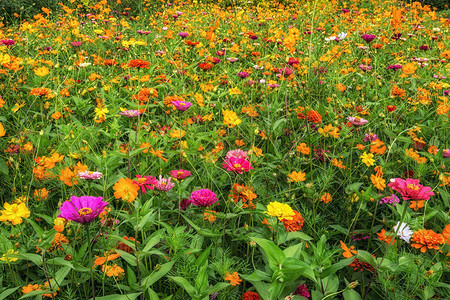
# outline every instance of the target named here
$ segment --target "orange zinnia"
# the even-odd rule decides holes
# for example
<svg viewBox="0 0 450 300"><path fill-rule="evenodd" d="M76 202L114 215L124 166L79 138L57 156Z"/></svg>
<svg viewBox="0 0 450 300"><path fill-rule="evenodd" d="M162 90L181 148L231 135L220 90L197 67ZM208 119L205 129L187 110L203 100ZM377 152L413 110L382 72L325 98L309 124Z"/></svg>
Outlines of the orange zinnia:
<svg viewBox="0 0 450 300"><path fill-rule="evenodd" d="M126 178L122 178L113 186L114 192L115 190L114 195L116 199L117 199L121 198L122 200L127 201L130 203L134 201L138 195L139 187L138 185L134 183L132 179Z"/></svg>
<svg viewBox="0 0 450 300"><path fill-rule="evenodd" d="M292 220L283 219L281 220L286 230L290 232L296 231L300 231L302 229L304 222L305 222L300 213L294 210L294 215L292 219Z"/></svg>
<svg viewBox="0 0 450 300"><path fill-rule="evenodd" d="M139 59L135 59L137 60L130 60L128 64L128 67L139 68L146 68L148 69L150 64L149 62Z"/></svg>
<svg viewBox="0 0 450 300"><path fill-rule="evenodd" d="M432 230L421 229L413 233L413 235L411 241L416 242L410 245L413 247L419 249L422 253L426 252L427 248L432 249L439 250L439 246L437 245L443 244L445 241L443 235L437 233Z"/></svg>
<svg viewBox="0 0 450 300"><path fill-rule="evenodd" d="M413 63L405 63L407 64L403 65L402 70L404 74L410 75L414 74L417 68L417 66Z"/></svg>

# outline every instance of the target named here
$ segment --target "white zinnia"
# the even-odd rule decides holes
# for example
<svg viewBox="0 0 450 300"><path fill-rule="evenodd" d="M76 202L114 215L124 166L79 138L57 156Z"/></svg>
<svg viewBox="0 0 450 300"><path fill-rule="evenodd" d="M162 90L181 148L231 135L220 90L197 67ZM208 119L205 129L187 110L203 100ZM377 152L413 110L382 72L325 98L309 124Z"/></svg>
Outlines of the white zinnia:
<svg viewBox="0 0 450 300"><path fill-rule="evenodd" d="M396 232L400 239L402 239L408 243L409 243L412 236L414 232L411 229L408 225L409 224L402 222L401 225L399 221L396 226L393 227L394 232Z"/></svg>

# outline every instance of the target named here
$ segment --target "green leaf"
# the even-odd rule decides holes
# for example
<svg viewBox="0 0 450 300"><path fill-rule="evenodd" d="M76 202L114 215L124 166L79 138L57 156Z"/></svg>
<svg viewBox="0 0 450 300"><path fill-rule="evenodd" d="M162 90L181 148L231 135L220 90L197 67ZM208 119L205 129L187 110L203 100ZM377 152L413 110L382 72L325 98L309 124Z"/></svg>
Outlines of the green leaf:
<svg viewBox="0 0 450 300"><path fill-rule="evenodd" d="M195 289L198 291L202 292L208 289L209 286L208 281L208 274L207 270L208 266L208 262L206 259L205 263L201 267L196 278L195 279Z"/></svg>
<svg viewBox="0 0 450 300"><path fill-rule="evenodd" d="M95 297L96 300L133 300L135 299L142 294L140 291L139 293L127 294L126 295L114 294L101 297ZM89 299L92 300L92 299L93 298Z"/></svg>
<svg viewBox="0 0 450 300"><path fill-rule="evenodd" d="M67 266L66 266L57 271L55 275L55 282L57 286L61 286L62 284L62 282L70 271L71 271L71 267Z"/></svg>
<svg viewBox="0 0 450 300"><path fill-rule="evenodd" d="M348 289L343 292L343 294L344 300L361 300L362 298L359 293L352 289Z"/></svg>
<svg viewBox="0 0 450 300"><path fill-rule="evenodd" d="M138 231L142 230L147 223L153 223L154 221L155 215L153 210L152 210L146 214L140 221L137 228Z"/></svg>
<svg viewBox="0 0 450 300"><path fill-rule="evenodd" d="M150 250L152 248L158 243L159 243L160 239L159 232L158 235L151 234L153 235L145 242L145 246L142 252L146 252Z"/></svg>
<svg viewBox="0 0 450 300"><path fill-rule="evenodd" d="M368 252L363 250L358 250L357 253L356 258L364 262L368 263L374 267L377 265L376 259Z"/></svg>
<svg viewBox="0 0 450 300"><path fill-rule="evenodd" d="M142 280L142 284L148 288L152 285L169 272L172 268L175 262L176 261L172 261L167 263L162 264L160 268L156 271L146 277Z"/></svg>
<svg viewBox="0 0 450 300"><path fill-rule="evenodd" d="M134 271L132 270L130 266L127 266L127 280L130 287L134 286L137 282L137 278Z"/></svg>
<svg viewBox="0 0 450 300"><path fill-rule="evenodd" d="M204 292L209 295L220 291L221 290L230 286L230 283L222 282L218 282L220 283L217 283L212 287L209 288Z"/></svg>
<svg viewBox="0 0 450 300"><path fill-rule="evenodd" d="M287 257L283 262L282 267L282 272L285 274L286 280L290 281L294 281L295 280L301 276L307 277L313 281L316 281L316 279L314 271L309 264L306 263L296 258L291 257Z"/></svg>
<svg viewBox="0 0 450 300"><path fill-rule="evenodd" d="M133 255L124 251L120 250L116 250L116 252L121 254L121 256L120 257L124 259L126 262L132 266L137 266L136 257Z"/></svg>
<svg viewBox="0 0 450 300"><path fill-rule="evenodd" d="M42 256L36 254L28 253L22 253L18 255L17 254L18 258L20 258L31 261L37 265L39 266L42 265Z"/></svg>
<svg viewBox="0 0 450 300"><path fill-rule="evenodd" d="M321 278L325 278L326 277L347 266L354 261L354 257L350 257L350 258L345 259L338 262L325 269L320 275Z"/></svg>
<svg viewBox="0 0 450 300"><path fill-rule="evenodd" d="M325 295L330 294L337 292L339 285L339 279L336 274L329 274L331 275L322 279L322 286L325 291Z"/></svg>
<svg viewBox="0 0 450 300"><path fill-rule="evenodd" d="M286 256L282 250L278 247L271 241L265 239L253 237L251 239L257 243L261 248L264 256L267 260L272 270L277 269L280 264L285 260Z"/></svg>
<svg viewBox="0 0 450 300"><path fill-rule="evenodd" d="M9 169L7 165L5 160L1 158L0 159L0 172L6 175L9 175Z"/></svg>
<svg viewBox="0 0 450 300"><path fill-rule="evenodd" d="M168 276L170 277L169 278L182 287L191 297L195 295L196 294L196 290L195 289L185 278L181 277Z"/></svg>
<svg viewBox="0 0 450 300"><path fill-rule="evenodd" d="M290 232L287 234L286 241L292 240L294 239L298 239L302 241L308 241L313 239L313 238L306 234L302 232L296 231L294 232Z"/></svg>
<svg viewBox="0 0 450 300"><path fill-rule="evenodd" d="M198 234L210 237L221 237L224 235L221 233L215 233L210 230L206 229L203 229L196 225L193 221L189 220L186 216L182 215L182 216L198 233Z"/></svg>
<svg viewBox="0 0 450 300"><path fill-rule="evenodd" d="M11 288L7 289L0 294L0 300L8 299L6 298L13 293L18 289L20 288L18 287L14 287L16 288Z"/></svg>
<svg viewBox="0 0 450 300"><path fill-rule="evenodd" d="M207 263L209 255L210 255L210 251L212 246L212 243L208 248L203 251L197 258L195 262L196 265L200 267L201 266L202 266L206 263Z"/></svg>
<svg viewBox="0 0 450 300"><path fill-rule="evenodd" d="M27 223L28 223L32 226L36 233L40 238L42 238L44 233L44 230L32 220L30 219L25 219Z"/></svg>
<svg viewBox="0 0 450 300"><path fill-rule="evenodd" d="M299 258L301 253L303 249L304 243L298 243L283 250L283 251L288 259L290 257Z"/></svg>

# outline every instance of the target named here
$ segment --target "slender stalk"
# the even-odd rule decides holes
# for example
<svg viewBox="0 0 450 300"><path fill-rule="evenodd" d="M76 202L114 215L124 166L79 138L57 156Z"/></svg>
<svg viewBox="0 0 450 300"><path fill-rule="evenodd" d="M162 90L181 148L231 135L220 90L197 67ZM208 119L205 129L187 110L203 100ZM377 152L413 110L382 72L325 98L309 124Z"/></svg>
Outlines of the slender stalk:
<svg viewBox="0 0 450 300"><path fill-rule="evenodd" d="M92 289L92 294L93 300L95 300L95 289L93 272L92 263L93 265L92 258L92 248L90 234L90 227L88 224L86 227L87 233L87 237L89 256L89 264L91 281Z"/></svg>

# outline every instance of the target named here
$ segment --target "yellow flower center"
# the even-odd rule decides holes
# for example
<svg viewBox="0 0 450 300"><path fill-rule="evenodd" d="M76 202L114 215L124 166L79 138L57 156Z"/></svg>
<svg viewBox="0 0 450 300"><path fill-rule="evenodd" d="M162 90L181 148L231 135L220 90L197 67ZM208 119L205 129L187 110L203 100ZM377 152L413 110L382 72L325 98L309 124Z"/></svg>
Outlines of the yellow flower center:
<svg viewBox="0 0 450 300"><path fill-rule="evenodd" d="M358 122L362 119L360 117L356 117L353 119L357 122Z"/></svg>
<svg viewBox="0 0 450 300"><path fill-rule="evenodd" d="M161 182L160 184L165 186L166 185L168 184L164 182Z"/></svg>
<svg viewBox="0 0 450 300"><path fill-rule="evenodd" d="M184 106L187 104L183 102L180 102L179 105Z"/></svg>
<svg viewBox="0 0 450 300"><path fill-rule="evenodd" d="M180 171L178 171L177 176L181 177L182 175L183 177L184 172Z"/></svg>
<svg viewBox="0 0 450 300"><path fill-rule="evenodd" d="M80 216L88 215L92 214L92 209L90 208L87 207L80 209L78 212Z"/></svg>
<svg viewBox="0 0 450 300"><path fill-rule="evenodd" d="M146 178L138 178L137 181L139 184L143 184L146 180Z"/></svg>
<svg viewBox="0 0 450 300"><path fill-rule="evenodd" d="M409 184L407 187L409 188L407 189L415 190L419 190L419 187L413 184Z"/></svg>
<svg viewBox="0 0 450 300"><path fill-rule="evenodd" d="M12 209L11 210L13 214L16 214L18 211L19 210L17 205L13 205Z"/></svg>
<svg viewBox="0 0 450 300"><path fill-rule="evenodd" d="M234 168L239 169L242 167L240 164L234 164Z"/></svg>

